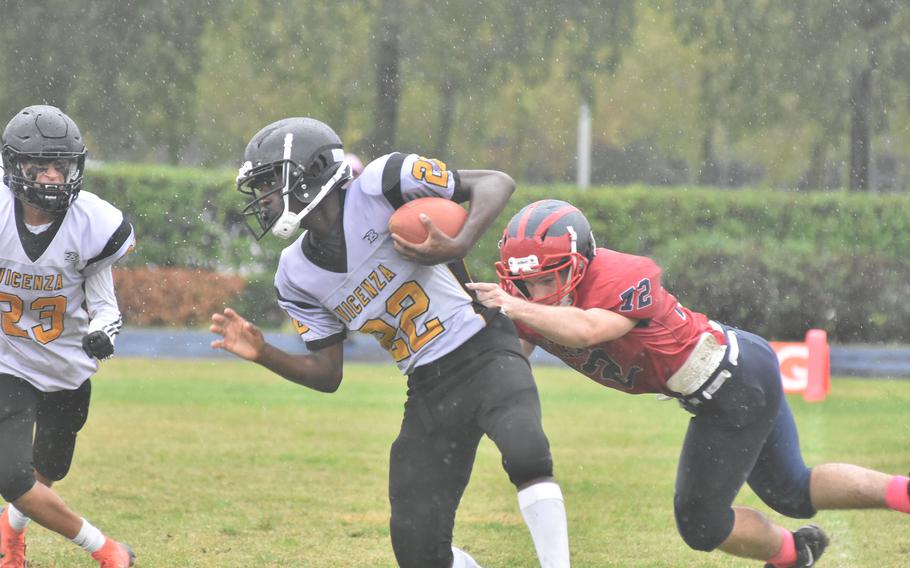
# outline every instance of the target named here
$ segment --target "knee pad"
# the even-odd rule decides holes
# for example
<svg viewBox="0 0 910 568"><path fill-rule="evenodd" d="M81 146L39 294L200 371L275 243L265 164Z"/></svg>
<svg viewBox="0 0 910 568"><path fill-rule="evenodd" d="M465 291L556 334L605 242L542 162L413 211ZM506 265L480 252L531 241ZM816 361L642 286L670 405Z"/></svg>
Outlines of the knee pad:
<svg viewBox="0 0 910 568"><path fill-rule="evenodd" d="M516 432L508 443L508 447L501 447L502 455L502 465L508 475L510 480L515 486L519 487L537 479L553 476L553 462L548 443L545 437L542 433L538 436Z"/></svg>
<svg viewBox="0 0 910 568"><path fill-rule="evenodd" d="M49 443L45 440L36 440L33 457L34 467L41 475L54 482L62 480L69 472L74 453L75 434L59 435L56 439L60 441Z"/></svg>
<svg viewBox="0 0 910 568"><path fill-rule="evenodd" d="M553 476L553 462L548 441L540 425L540 421L533 416L524 415L520 412L513 412L501 422L494 439L500 450L502 457L502 465L514 486L520 486L540 478Z"/></svg>
<svg viewBox="0 0 910 568"><path fill-rule="evenodd" d="M37 482L30 464L19 466L9 464L13 467L4 467L0 468L0 495L6 502L11 503L29 491L34 485Z"/></svg>
<svg viewBox="0 0 910 568"><path fill-rule="evenodd" d="M551 477L553 477L553 461L548 450L544 456L538 454L515 456L510 456L510 458L503 457L502 464L509 477L510 480L517 488L537 479Z"/></svg>
<svg viewBox="0 0 910 568"><path fill-rule="evenodd" d="M69 471L70 470L71 460L67 460L60 462L48 462L41 465L40 466L36 464L36 470L47 479L53 482L58 482L65 478Z"/></svg>
<svg viewBox="0 0 910 568"><path fill-rule="evenodd" d="M811 502L809 485L811 470L807 469L803 477L789 484L780 484L772 490L755 492L763 502L776 512L780 514L791 518L808 519L814 517L817 512Z"/></svg>
<svg viewBox="0 0 910 568"><path fill-rule="evenodd" d="M689 547L695 550L708 552L714 550L728 537L732 530L735 518L734 512L729 506L721 507L715 506L708 501L695 503L691 502L682 502L677 498L674 504L675 517L679 534Z"/></svg>

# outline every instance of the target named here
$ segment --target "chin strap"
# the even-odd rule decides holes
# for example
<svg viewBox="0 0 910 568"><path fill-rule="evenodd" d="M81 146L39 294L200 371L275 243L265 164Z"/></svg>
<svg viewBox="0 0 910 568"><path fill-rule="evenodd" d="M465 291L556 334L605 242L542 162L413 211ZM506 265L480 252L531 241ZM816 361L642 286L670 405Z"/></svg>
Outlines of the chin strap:
<svg viewBox="0 0 910 568"><path fill-rule="evenodd" d="M343 162L336 172L320 189L314 199L310 202L298 213L291 212L289 206L290 192L287 188L283 193L284 205L284 212L271 228L272 234L285 240L291 238L299 228L300 223L306 215L314 209L325 197L332 190L344 179L352 177L351 166Z"/></svg>

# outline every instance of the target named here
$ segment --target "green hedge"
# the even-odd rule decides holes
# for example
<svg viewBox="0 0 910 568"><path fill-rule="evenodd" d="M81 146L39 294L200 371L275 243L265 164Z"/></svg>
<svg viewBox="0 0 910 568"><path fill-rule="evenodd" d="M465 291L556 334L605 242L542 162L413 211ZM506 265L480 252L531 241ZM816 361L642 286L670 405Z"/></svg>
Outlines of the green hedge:
<svg viewBox="0 0 910 568"><path fill-rule="evenodd" d="M704 312L713 318L779 340L801 340L807 328L824 328L833 342L910 342L910 266L903 253L910 250L910 195L833 192L796 193L763 189L729 190L699 188L609 187L580 191L570 186L520 188L491 232L483 238L468 260L475 278L494 279L490 261L498 257L496 244L504 224L522 206L537 199L556 198L572 202L587 214L599 246L652 257L664 267L663 282L688 307Z"/></svg>
<svg viewBox="0 0 910 568"><path fill-rule="evenodd" d="M150 264L168 266L182 266L229 271L262 272L272 268L282 245L268 240L257 243L245 228L240 214L244 197L234 189L234 175L231 171L122 164L115 164L88 171L84 187L117 205L134 224L138 240L136 252L129 260L130 265Z"/></svg>
<svg viewBox="0 0 910 568"><path fill-rule="evenodd" d="M810 326L826 329L833 341L909 341L910 305L904 302L910 287L910 265L902 257L910 248L910 196L898 194L860 194L841 192L802 193L755 189L656 188L643 186L596 188L583 192L569 186L519 187L509 206L467 259L475 279L493 280L492 262L498 257L496 245L504 224L521 206L538 199L558 197L576 204L587 214L600 246L654 257L664 268L664 282L685 304L726 322L778 339L799 339ZM185 266L239 272L249 277L250 284L239 302L247 311L258 310L260 323L277 323L281 314L266 308L273 304L271 276L284 243L269 236L257 243L245 230L239 213L245 198L234 190L233 172L129 165L109 165L89 172L86 187L121 207L134 222L139 240L138 252L128 261L133 265Z"/></svg>
<svg viewBox="0 0 910 568"><path fill-rule="evenodd" d="M804 241L763 242L754 240L734 242L722 237L703 236L667 244L653 255L662 260L668 286L688 306L708 314L715 319L757 331L770 338L801 340L806 329L817 327L827 330L832 339L842 342L854 342L907 340L910 321L910 304L906 300L910 291L910 266L900 259L874 253L856 254L848 249L819 249L812 243Z"/></svg>

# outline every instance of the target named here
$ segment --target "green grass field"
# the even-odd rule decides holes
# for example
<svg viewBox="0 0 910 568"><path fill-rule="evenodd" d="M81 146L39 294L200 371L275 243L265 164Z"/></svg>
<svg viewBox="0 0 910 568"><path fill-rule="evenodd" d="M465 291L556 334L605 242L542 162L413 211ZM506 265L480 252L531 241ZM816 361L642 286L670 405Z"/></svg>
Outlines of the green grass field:
<svg viewBox="0 0 910 568"><path fill-rule="evenodd" d="M394 567L388 533L387 471L389 446L397 434L405 391L404 380L391 365L349 365L340 391L330 396L288 383L255 365L240 362L114 359L106 363L94 382L94 398L88 424L81 434L71 475L56 486L70 505L106 532L133 545L142 567ZM688 415L671 402L658 402L651 396L631 397L600 387L565 369L544 367L537 369L545 420L569 514L573 567L756 567L758 563L737 561L725 555L692 552L677 536L672 511L675 466ZM790 395L808 462L845 461L905 475L910 467L910 381L868 381L835 378L829 401L811 406ZM485 439L456 522L455 542L487 568L535 567L533 548L517 508L515 493L500 466L496 448ZM826 567L904 567L910 564L910 517L889 511L821 512L815 520L828 530L833 542L820 565ZM84 553L60 537L34 525L28 532L30 568L93 565ZM765 509L746 488L738 501ZM784 525L794 529L801 521L785 520Z"/></svg>

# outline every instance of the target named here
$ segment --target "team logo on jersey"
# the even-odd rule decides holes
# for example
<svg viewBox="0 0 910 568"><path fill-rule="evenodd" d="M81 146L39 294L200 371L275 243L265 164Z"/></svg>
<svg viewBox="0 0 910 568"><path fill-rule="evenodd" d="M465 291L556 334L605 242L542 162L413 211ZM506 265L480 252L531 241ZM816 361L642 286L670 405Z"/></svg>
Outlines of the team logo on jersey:
<svg viewBox="0 0 910 568"><path fill-rule="evenodd" d="M369 229L363 236L362 239L367 241L372 244L379 236L377 232L373 229Z"/></svg>
<svg viewBox="0 0 910 568"><path fill-rule="evenodd" d="M74 264L78 262L80 258L78 252L70 250L67 250L64 255L65 260L70 263L74 263Z"/></svg>

